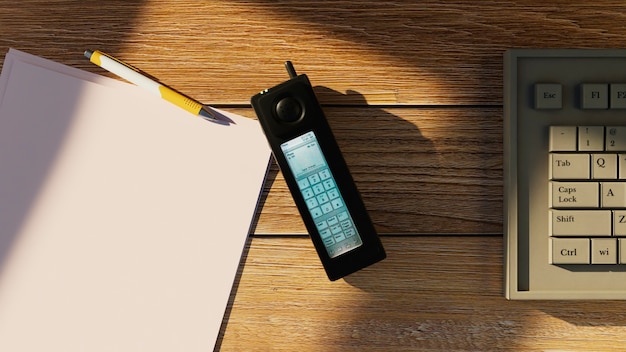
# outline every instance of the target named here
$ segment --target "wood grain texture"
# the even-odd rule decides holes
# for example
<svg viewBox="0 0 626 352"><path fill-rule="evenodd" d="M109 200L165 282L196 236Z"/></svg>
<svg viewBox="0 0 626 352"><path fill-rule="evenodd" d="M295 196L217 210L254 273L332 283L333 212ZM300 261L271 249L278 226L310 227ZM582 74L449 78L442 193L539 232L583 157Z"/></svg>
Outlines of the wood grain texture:
<svg viewBox="0 0 626 352"><path fill-rule="evenodd" d="M330 123L377 230L382 233L404 234L427 233L502 233L502 121L501 108L366 108L330 107L325 109ZM274 167L267 185L271 186L255 230L257 234L285 233L290 234L306 233L281 174ZM232 111L245 115L251 114L244 110L232 109Z"/></svg>
<svg viewBox="0 0 626 352"><path fill-rule="evenodd" d="M281 176L274 164L264 191L264 201L257 218L253 236L221 341L221 351L530 351L603 351L626 349L624 302L511 302L502 296L502 53L509 47L626 47L626 3L621 0L574 1L366 0L361 1L285 0L140 1L0 0L0 55L12 47L96 73L111 76L82 57L84 49L100 49L133 64L178 89L206 103L254 118L248 102L252 95L287 79L282 62L292 60L299 72L309 74L378 231L382 232L389 259L334 284L327 281L308 237L284 235L306 233Z"/></svg>
<svg viewBox="0 0 626 352"><path fill-rule="evenodd" d="M626 303L617 301L590 302L586 301L508 301L503 297L501 237L400 236L382 238L389 256L386 260L340 281L328 282L307 238L253 238L222 342L222 351L478 351L617 351L626 348L626 317L619 313L626 308Z"/></svg>
<svg viewBox="0 0 626 352"><path fill-rule="evenodd" d="M195 97L210 104L248 104L251 95L286 79L282 63L289 58L299 71L308 73L315 83L341 92L358 91L371 104L464 105L502 104L502 55L505 49L515 47L626 47L625 19L626 3L619 0L592 2L580 0L549 2L534 0L508 1L439 1L435 0L351 1L295 0L132 1L116 0L104 2L68 0L31 0L17 1L1 0L0 5L0 50L12 46L96 72L103 72L81 59L82 52L87 48L100 49L116 55ZM349 104L361 102L361 96L348 94L338 102Z"/></svg>

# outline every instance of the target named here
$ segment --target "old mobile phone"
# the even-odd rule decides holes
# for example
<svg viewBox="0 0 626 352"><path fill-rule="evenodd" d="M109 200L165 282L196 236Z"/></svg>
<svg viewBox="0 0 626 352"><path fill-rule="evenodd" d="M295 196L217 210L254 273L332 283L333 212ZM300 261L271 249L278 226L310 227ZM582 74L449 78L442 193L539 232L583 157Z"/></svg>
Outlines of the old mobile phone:
<svg viewBox="0 0 626 352"><path fill-rule="evenodd" d="M369 216L332 132L307 76L303 74L298 75L289 60L285 65L291 79L274 87L267 89L252 97L251 101L267 139L326 272L330 280L336 280L386 258L386 254Z"/></svg>

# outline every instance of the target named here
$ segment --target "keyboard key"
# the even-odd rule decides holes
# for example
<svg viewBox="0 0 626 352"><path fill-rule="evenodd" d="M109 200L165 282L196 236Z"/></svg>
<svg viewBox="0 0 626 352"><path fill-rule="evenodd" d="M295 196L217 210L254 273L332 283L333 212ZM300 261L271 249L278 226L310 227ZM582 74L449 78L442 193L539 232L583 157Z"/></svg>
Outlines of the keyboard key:
<svg viewBox="0 0 626 352"><path fill-rule="evenodd" d="M550 126L549 133L549 151L576 151L577 137L577 126Z"/></svg>
<svg viewBox="0 0 626 352"><path fill-rule="evenodd" d="M551 223L549 236L611 236L612 232L611 225L612 212L608 210L550 210L550 215Z"/></svg>
<svg viewBox="0 0 626 352"><path fill-rule="evenodd" d="M626 126L609 126L611 127L606 127L605 132L606 136L605 140L606 142L606 146L605 151L626 151Z"/></svg>
<svg viewBox="0 0 626 352"><path fill-rule="evenodd" d="M329 199L326 193L322 193L316 197L317 200L320 204L325 203L329 201Z"/></svg>
<svg viewBox="0 0 626 352"><path fill-rule="evenodd" d="M578 128L578 151L603 151L605 146L604 141L604 126L583 126Z"/></svg>
<svg viewBox="0 0 626 352"><path fill-rule="evenodd" d="M318 230L322 230L328 228L329 224L327 221L321 221L317 223L316 224L316 228L317 226Z"/></svg>
<svg viewBox="0 0 626 352"><path fill-rule="evenodd" d="M340 198L333 200L331 203L334 209L338 209L344 206L344 203L343 203L341 198Z"/></svg>
<svg viewBox="0 0 626 352"><path fill-rule="evenodd" d="M308 180L312 186L313 185L319 183L321 180L319 176L320 175L315 174L308 177Z"/></svg>
<svg viewBox="0 0 626 352"><path fill-rule="evenodd" d="M591 175L593 179L617 179L617 168L618 160L616 154L592 154L591 158L592 160L591 169L592 173Z"/></svg>
<svg viewBox="0 0 626 352"><path fill-rule="evenodd" d="M562 84L546 83L539 83L535 85L535 109L562 109Z"/></svg>
<svg viewBox="0 0 626 352"><path fill-rule="evenodd" d="M550 154L551 176L552 179L590 179L590 154Z"/></svg>
<svg viewBox="0 0 626 352"><path fill-rule="evenodd" d="M298 181L298 184L300 189L304 189L310 186L308 179L305 178Z"/></svg>
<svg viewBox="0 0 626 352"><path fill-rule="evenodd" d="M621 179L626 179L626 154L618 154L618 178Z"/></svg>
<svg viewBox="0 0 626 352"><path fill-rule="evenodd" d="M551 198L552 202L550 206L556 208L587 208L591 207L595 208L599 207L599 184L596 182L551 182L550 185L552 196Z"/></svg>
<svg viewBox="0 0 626 352"><path fill-rule="evenodd" d="M620 238L619 240L618 238L619 256L619 264L626 264L626 238Z"/></svg>
<svg viewBox="0 0 626 352"><path fill-rule="evenodd" d="M335 239L334 241L333 237L327 237L329 238L324 238L323 241L325 245L326 246L330 246L334 244L335 244Z"/></svg>
<svg viewBox="0 0 626 352"><path fill-rule="evenodd" d="M610 84L610 109L626 109L626 84Z"/></svg>
<svg viewBox="0 0 626 352"><path fill-rule="evenodd" d="M591 238L591 264L617 264L617 243L616 239L598 238Z"/></svg>
<svg viewBox="0 0 626 352"><path fill-rule="evenodd" d="M622 182L603 182L601 185L601 206L604 208L626 208L626 183Z"/></svg>
<svg viewBox="0 0 626 352"><path fill-rule="evenodd" d="M583 238L579 239L575 238L575 239L552 238L552 264L590 264L590 256L589 239Z"/></svg>
<svg viewBox="0 0 626 352"><path fill-rule="evenodd" d="M330 229L328 228L326 228L320 231L320 235L322 238L323 239L332 238L332 233ZM333 242L331 244L335 242L333 240Z"/></svg>
<svg viewBox="0 0 626 352"><path fill-rule="evenodd" d="M336 242L340 242L346 239L345 235L344 233L340 233L336 235L334 235L334 238Z"/></svg>
<svg viewBox="0 0 626 352"><path fill-rule="evenodd" d="M582 84L580 96L581 96L581 109L608 109L609 103L608 84Z"/></svg>
<svg viewBox="0 0 626 352"><path fill-rule="evenodd" d="M319 175L322 180L325 180L331 177L330 171L327 169L326 169L320 172L319 171Z"/></svg>
<svg viewBox="0 0 626 352"><path fill-rule="evenodd" d="M348 219L349 219L349 217L347 213L348 212L342 212L338 214L337 217L339 221L344 221Z"/></svg>
<svg viewBox="0 0 626 352"><path fill-rule="evenodd" d="M309 209L311 209L317 207L319 204L316 198L310 198L306 200L306 203Z"/></svg>
<svg viewBox="0 0 626 352"><path fill-rule="evenodd" d="M324 188L322 184L317 184L313 186L313 190L315 195L317 195L321 194L325 192Z"/></svg>
<svg viewBox="0 0 626 352"><path fill-rule="evenodd" d="M317 207L310 210L311 214L314 220L318 218L324 214L321 209L322 208Z"/></svg>
<svg viewBox="0 0 626 352"><path fill-rule="evenodd" d="M305 199L307 199L313 197L315 195L314 191L310 188L308 188L304 190L303 189L302 193Z"/></svg>
<svg viewBox="0 0 626 352"><path fill-rule="evenodd" d="M626 236L626 211L614 211L613 214L613 232L614 236Z"/></svg>

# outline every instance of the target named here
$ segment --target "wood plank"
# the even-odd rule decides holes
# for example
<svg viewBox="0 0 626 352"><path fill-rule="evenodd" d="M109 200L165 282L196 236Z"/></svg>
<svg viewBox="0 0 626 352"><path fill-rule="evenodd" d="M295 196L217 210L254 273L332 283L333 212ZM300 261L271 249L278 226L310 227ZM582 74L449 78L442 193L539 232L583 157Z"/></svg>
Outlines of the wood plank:
<svg viewBox="0 0 626 352"><path fill-rule="evenodd" d="M377 230L382 233L502 233L502 121L501 108L365 108L327 107L326 111L330 123ZM260 234L280 233L293 234L306 233L281 174L274 167L267 184L271 186L254 233ZM230 109L245 116L252 116L253 112L243 109Z"/></svg>
<svg viewBox="0 0 626 352"><path fill-rule="evenodd" d="M141 68L186 93L210 104L247 104L251 95L287 79L282 63L289 58L300 72L306 72L314 83L345 93L356 90L361 94L340 96L340 103L359 104L364 96L369 104L468 105L502 103L502 54L505 49L513 47L626 47L626 33L622 29L626 3L617 1L609 3L577 0L554 4L536 0L479 2L467 0L451 2L432 0L415 2L403 0L334 1L331 7L323 0L250 1L220 0L201 2L164 0L94 2L25 0L18 2L2 1L0 53L11 46L103 74L80 56L86 48L103 49Z"/></svg>
<svg viewBox="0 0 626 352"><path fill-rule="evenodd" d="M328 282L308 238L253 238L226 328L221 340L221 351L293 351L296 345L298 351L491 351L550 350L601 351L622 350L626 344L626 316L616 313L623 311L626 303L614 301L508 301L503 297L502 266L502 237L483 237L403 236L382 238L389 257L384 261L337 282Z"/></svg>

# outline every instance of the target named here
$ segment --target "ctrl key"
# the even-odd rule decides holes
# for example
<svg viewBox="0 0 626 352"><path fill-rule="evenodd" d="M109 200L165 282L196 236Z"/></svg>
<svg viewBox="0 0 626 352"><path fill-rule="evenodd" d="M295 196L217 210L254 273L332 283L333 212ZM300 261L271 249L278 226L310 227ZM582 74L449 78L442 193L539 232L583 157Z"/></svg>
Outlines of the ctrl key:
<svg viewBox="0 0 626 352"><path fill-rule="evenodd" d="M586 238L552 238L551 243L552 249L551 254L551 264L590 264L590 241Z"/></svg>

